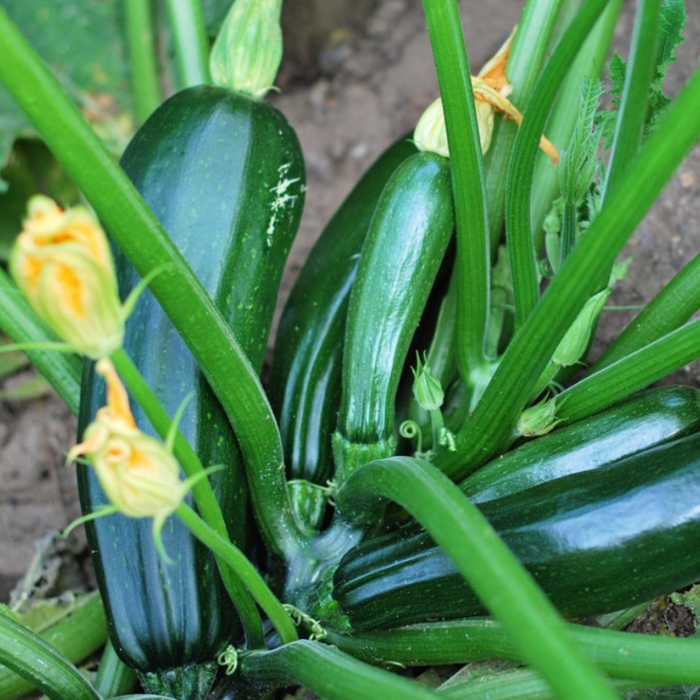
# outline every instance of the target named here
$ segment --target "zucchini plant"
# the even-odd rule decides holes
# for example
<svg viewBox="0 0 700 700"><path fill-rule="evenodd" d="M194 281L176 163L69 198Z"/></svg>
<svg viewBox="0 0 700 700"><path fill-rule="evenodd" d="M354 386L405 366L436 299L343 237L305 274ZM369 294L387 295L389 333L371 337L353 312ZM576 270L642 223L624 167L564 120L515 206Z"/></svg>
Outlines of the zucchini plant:
<svg viewBox="0 0 700 700"><path fill-rule="evenodd" d="M519 27L477 75L471 73L456 0L426 0L423 4L441 94L411 132L380 153L319 236L270 337L281 277L302 213L305 192L303 151L286 117L264 100L281 61L280 0L235 0L210 51L199 0L171 1L168 19L177 65L176 87L165 101L159 93L156 55L144 37L145 3L128 3L143 123L117 163L1 7L0 78L92 207L66 210L44 197L33 198L10 260L11 277L0 271L0 327L23 348L79 417L80 434L68 457L77 460L82 508L111 640L94 685L50 644L0 609L0 662L51 698L262 698L296 685L324 698L549 697L565 700L611 700L627 689L659 685L700 685L700 646L696 640L652 639L572 622L633 608L699 580L700 400L696 388L648 386L700 356L700 286L694 260L666 286L595 362L589 356L600 315L629 264L617 261L622 248L700 134L700 69L672 101L663 94L663 80L679 39L685 11L681 0L640 0L628 61L610 59L609 107L603 110L601 74L621 5L617 0L527 0ZM486 678L429 687L390 665L418 667L496 657L524 663L520 672L487 667ZM124 667L137 672L139 687L124 685ZM274 349L270 371L262 371L268 344ZM84 356L82 379L74 358L59 350Z"/></svg>

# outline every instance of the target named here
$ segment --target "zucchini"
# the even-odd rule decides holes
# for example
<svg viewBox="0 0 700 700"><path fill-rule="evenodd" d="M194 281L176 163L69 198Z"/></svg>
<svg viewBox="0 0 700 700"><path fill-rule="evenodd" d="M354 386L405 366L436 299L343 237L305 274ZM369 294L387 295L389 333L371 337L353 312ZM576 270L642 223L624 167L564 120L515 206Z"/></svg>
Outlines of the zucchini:
<svg viewBox="0 0 700 700"><path fill-rule="evenodd" d="M480 468L461 483L460 488L476 503L492 500L568 474L597 468L601 464L639 452L664 442L700 429L700 392L688 386L668 386L648 390L589 418L555 430L544 436L521 445Z"/></svg>
<svg viewBox="0 0 700 700"><path fill-rule="evenodd" d="M581 617L601 614L640 604L693 582L700 577L700 562L696 554L700 540L700 433L694 432L620 459L599 464L596 469L568 474L481 504L480 509L565 617ZM378 629L441 619L452 619L482 614L486 611L451 562L426 533L411 524L395 532L363 542L345 554L333 576L333 603L322 606L357 630Z"/></svg>
<svg viewBox="0 0 700 700"><path fill-rule="evenodd" d="M333 451L339 484L360 465L373 459L392 455L397 447L394 431L396 395L406 356L453 232L454 218L449 159L431 152L422 151L405 160L396 170L385 187L377 204L361 254L357 275L350 297L346 327L343 361L342 395L336 431L333 436Z"/></svg>
<svg viewBox="0 0 700 700"><path fill-rule="evenodd" d="M303 160L297 137L283 116L271 106L223 88L200 86L180 92L165 102L138 131L122 157L122 166L224 314L254 367L261 369L283 267L299 223L304 196ZM191 698L204 697L216 669L215 658L238 629L235 612L221 582L212 554L195 540L177 519L169 519L163 531L164 548L177 562L169 567L161 561L154 547L150 523L117 515L87 523L87 533L115 648L125 662L139 671L149 692ZM225 464L225 468L211 478L233 542L246 549L247 502L245 477L236 442L225 415L198 368L194 358L151 294L144 293L127 325L124 348L172 416L186 397L193 393L178 427L205 464ZM82 508L87 514L106 501L92 469L79 470ZM87 371L79 422L84 426L103 402L104 387ZM130 265L117 250L115 257L121 294L126 294L139 280ZM132 406L138 425L149 433L151 427L137 406Z"/></svg>
<svg viewBox="0 0 700 700"><path fill-rule="evenodd" d="M279 423L289 477L323 485L332 475L331 435L336 426L341 384L342 351L348 300L357 269L359 256L376 203L388 179L401 162L417 151L407 136L393 144L378 158L360 180L329 222L312 249L291 292L282 314L275 341L273 361L268 381L268 390L271 404Z"/></svg>

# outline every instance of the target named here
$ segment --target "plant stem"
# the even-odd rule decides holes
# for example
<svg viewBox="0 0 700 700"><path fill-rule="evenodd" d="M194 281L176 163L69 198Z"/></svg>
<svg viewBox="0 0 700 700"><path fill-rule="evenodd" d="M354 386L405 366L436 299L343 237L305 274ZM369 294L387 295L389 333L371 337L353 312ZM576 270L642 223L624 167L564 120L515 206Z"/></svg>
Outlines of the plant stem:
<svg viewBox="0 0 700 700"><path fill-rule="evenodd" d="M99 667L94 684L96 689L105 700L109 700L114 697L131 691L136 683L136 675L133 669L123 663L116 653L110 640L108 640L100 659Z"/></svg>
<svg viewBox="0 0 700 700"><path fill-rule="evenodd" d="M501 671L472 679L464 677L461 681L450 679L439 688L442 696L456 700L559 700L559 696L554 693L548 683L535 671L528 669L517 669L509 671ZM639 688L640 684L633 681L618 681L610 684L617 690L627 690Z"/></svg>
<svg viewBox="0 0 700 700"><path fill-rule="evenodd" d="M279 601L269 588L262 577L243 553L229 541L224 538L201 519L190 507L183 503L178 508L175 513L198 539L207 546L233 570L243 582L252 596L268 616L279 635L280 641L284 644L294 641L298 638L293 622Z"/></svg>
<svg viewBox="0 0 700 700"><path fill-rule="evenodd" d="M0 327L16 344L31 343L55 342L56 338L35 313L21 293L4 270L0 268ZM81 366L80 360L76 355L48 350L28 349L25 352L33 364L49 382L72 413L77 416L79 410Z"/></svg>
<svg viewBox="0 0 700 700"><path fill-rule="evenodd" d="M155 34L151 12L150 3L143 0L125 0L125 9L129 54L134 95L136 120L138 124L142 124L159 105L162 99L159 82L154 38Z"/></svg>
<svg viewBox="0 0 700 700"><path fill-rule="evenodd" d="M563 421L572 422L586 417L618 402L700 357L700 319L689 323L610 365L591 374L571 386L558 395L557 418Z"/></svg>
<svg viewBox="0 0 700 700"><path fill-rule="evenodd" d="M480 367L485 361L484 344L489 308L489 293L490 247L487 218L486 199L479 135L472 89L469 62L462 32L458 6L455 0L424 0L423 4L442 98L452 168L457 244L456 271L457 279L457 365L466 381L472 369Z"/></svg>
<svg viewBox="0 0 700 700"><path fill-rule="evenodd" d="M593 28L569 70L560 90L547 123L547 137L560 148L567 144L576 125L581 84L584 79L591 76L600 76L609 48L621 6L621 0L610 0L607 6ZM541 152L536 158L531 201L531 225L535 251L541 251L544 240L543 222L560 190L557 168L553 168L550 160Z"/></svg>
<svg viewBox="0 0 700 700"><path fill-rule="evenodd" d="M37 626L32 621L32 629L36 633L59 654L63 654L70 663L81 662L93 654L104 645L107 634L107 624L101 599L97 591L82 595L76 595L73 601L54 604ZM32 690L32 684L0 664L0 699L11 700L24 696ZM7 614L0 610L0 616Z"/></svg>
<svg viewBox="0 0 700 700"><path fill-rule="evenodd" d="M180 74L181 88L211 83L211 78L209 70L209 42L204 21L200 0L166 0L175 47L178 68Z"/></svg>
<svg viewBox="0 0 700 700"><path fill-rule="evenodd" d="M529 574L520 564L475 505L446 477L428 462L408 457L395 457L369 463L355 472L337 493L338 509L348 517L371 518L376 515L376 510L390 500L402 507L422 525L449 557L484 604L503 625L526 661L541 672L562 700L601 700L616 697L593 664L585 657L571 640L563 620Z"/></svg>
<svg viewBox="0 0 700 700"><path fill-rule="evenodd" d="M156 431L164 439L168 436L173 421L125 351L121 348L110 357L131 395L135 398ZM236 569L230 568L217 557L220 574L243 625L248 643L254 648L263 645L263 637L261 621L257 609ZM208 478L200 478L193 484L192 491L199 512L209 526L221 537L228 539L227 529L223 515ZM173 452L188 479L204 473L204 468L198 456L183 435L178 431L174 439Z"/></svg>
<svg viewBox="0 0 700 700"><path fill-rule="evenodd" d="M639 0L635 16L635 21L628 65L606 175L602 193L602 201L614 190L626 170L637 154L642 138L647 109L647 102L650 84L655 67L656 55L655 50L661 0Z"/></svg>
<svg viewBox="0 0 700 700"><path fill-rule="evenodd" d="M513 89L513 94L508 98L520 111L524 112L548 50L563 0L528 0L523 9L506 67L507 78ZM507 170L517 132L517 125L510 120L496 115L492 143L484 159L488 201L489 223L492 255L494 255L502 236L505 211L505 197Z"/></svg>
<svg viewBox="0 0 700 700"><path fill-rule="evenodd" d="M700 307L700 255L697 255L668 282L662 289L642 310L637 316L607 348L591 369L590 373L596 372L672 332L687 321Z"/></svg>
<svg viewBox="0 0 700 700"><path fill-rule="evenodd" d="M9 613L0 611L0 663L22 677L52 700L102 700L91 685L72 663L47 642L15 620Z"/></svg>
<svg viewBox="0 0 700 700"><path fill-rule="evenodd" d="M502 624L489 618L470 618L346 636L329 630L327 641L358 658L378 663L391 662L413 666L460 664L493 658L499 658L522 662L524 657L514 640ZM645 635L568 624L567 629L570 636L585 654L610 677L635 680L646 683L700 685L700 640Z"/></svg>
<svg viewBox="0 0 700 700"><path fill-rule="evenodd" d="M696 70L684 89L668 109L656 130L643 145L637 158L624 175L620 185L613 191L586 233L581 239L519 332L514 336L480 402L469 419L456 436L454 452L443 451L433 459L446 473L459 480L485 462L506 442L519 414L529 399L535 384L556 347L587 299L602 287L601 271L609 269L629 236L657 197L677 166L695 142L700 132L700 123L687 117L700 111L700 70Z"/></svg>
<svg viewBox="0 0 700 700"><path fill-rule="evenodd" d="M142 278L159 269L166 268L152 280L149 287L188 345L224 409L233 427L246 463L253 504L264 540L272 554L290 558L307 544L307 539L299 530L290 506L284 474L281 442L276 422L259 379L222 316L158 221L53 76L0 6L0 79L20 105L75 183L80 187L115 240Z"/></svg>
<svg viewBox="0 0 700 700"><path fill-rule="evenodd" d="M247 655L241 660L241 672L244 679L248 679L256 684L262 683L272 686L302 685L328 700L353 700L357 698L380 698L384 700L437 700L440 695L426 687L379 668L366 664L322 643L301 640L272 651Z"/></svg>
<svg viewBox="0 0 700 700"><path fill-rule="evenodd" d="M609 0L587 0L562 36L540 76L535 87L526 113L517 134L508 172L506 188L506 235L513 281L516 328L520 327L531 314L539 299L539 277L530 224L531 214L531 200L534 177L534 169L538 151L540 138L556 94L569 68Z"/></svg>

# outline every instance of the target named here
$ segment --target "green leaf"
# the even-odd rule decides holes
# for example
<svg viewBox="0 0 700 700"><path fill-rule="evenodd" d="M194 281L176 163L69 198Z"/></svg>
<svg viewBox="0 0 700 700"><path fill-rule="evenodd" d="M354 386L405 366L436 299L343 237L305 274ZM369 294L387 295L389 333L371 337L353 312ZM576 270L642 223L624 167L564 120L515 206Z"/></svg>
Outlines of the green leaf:
<svg viewBox="0 0 700 700"><path fill-rule="evenodd" d="M663 89L668 67L675 62L675 50L683 40L682 32L687 16L683 0L665 0L662 5L659 20L659 28L654 75L649 90L647 111L644 127L644 139L654 130L658 121L670 102ZM608 77L611 85L609 92L613 109L600 112L597 119L606 149L611 147L617 116L617 110L620 104L620 97L623 91L627 69L625 62L616 52L610 61Z"/></svg>
<svg viewBox="0 0 700 700"><path fill-rule="evenodd" d="M608 79L611 86L608 92L611 98L612 110L602 110L597 117L597 121L605 147L608 151L612 145L617 119L617 110L620 105L620 96L623 90L626 74L626 64L616 51L610 61L608 68Z"/></svg>
<svg viewBox="0 0 700 700"><path fill-rule="evenodd" d="M666 0L661 7L655 74L650 87L649 104L646 120L646 129L645 134L654 129L659 118L670 102L663 89L668 67L675 62L675 49L683 41L682 32L686 19L686 12L683 0Z"/></svg>
<svg viewBox="0 0 700 700"><path fill-rule="evenodd" d="M580 203L588 191L597 169L596 153L598 142L598 136L594 127L595 116L603 90L600 80L596 77L587 77L582 82L580 93L580 108L575 128L567 147L562 153L559 171L562 195L567 203L574 206Z"/></svg>
<svg viewBox="0 0 700 700"><path fill-rule="evenodd" d="M114 152L120 152L133 131L130 69L127 61L121 4L118 0L62 0L58 3L51 0L0 0L2 6L47 63L89 120ZM0 167L7 162L13 142L19 137L35 133L30 123L5 89L0 87Z"/></svg>

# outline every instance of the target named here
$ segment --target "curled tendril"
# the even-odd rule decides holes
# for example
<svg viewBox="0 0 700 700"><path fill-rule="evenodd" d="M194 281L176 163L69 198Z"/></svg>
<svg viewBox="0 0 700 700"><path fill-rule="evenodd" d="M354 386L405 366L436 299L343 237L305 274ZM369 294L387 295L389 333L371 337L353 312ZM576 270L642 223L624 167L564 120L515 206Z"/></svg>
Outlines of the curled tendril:
<svg viewBox="0 0 700 700"><path fill-rule="evenodd" d="M233 675L236 671L238 667L238 662L239 660L238 653L232 645L230 645L221 652L217 658L217 663L225 668L225 674L229 676Z"/></svg>
<svg viewBox="0 0 700 700"><path fill-rule="evenodd" d="M421 432L420 427L417 422L411 420L407 420L400 424L399 432L402 437L409 439L420 438Z"/></svg>
<svg viewBox="0 0 700 700"><path fill-rule="evenodd" d="M327 631L323 628L319 622L298 608L290 604L283 604L283 607L289 615L296 626L302 626L308 629L309 633L309 639L312 641L323 641L327 636Z"/></svg>

